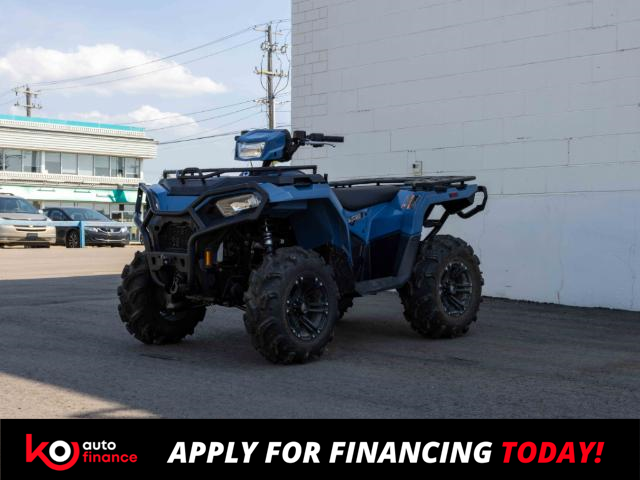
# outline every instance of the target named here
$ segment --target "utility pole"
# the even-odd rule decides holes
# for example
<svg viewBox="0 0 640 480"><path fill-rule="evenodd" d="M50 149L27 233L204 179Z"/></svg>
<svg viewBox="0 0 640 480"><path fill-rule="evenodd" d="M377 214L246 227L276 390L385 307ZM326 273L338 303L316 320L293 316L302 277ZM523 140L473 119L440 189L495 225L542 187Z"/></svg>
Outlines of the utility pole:
<svg viewBox="0 0 640 480"><path fill-rule="evenodd" d="M267 95L268 107L269 129L275 129L275 112L273 84L273 47L272 49L273 40L272 24L269 24L267 30L268 53L267 69L269 73L267 73Z"/></svg>
<svg viewBox="0 0 640 480"><path fill-rule="evenodd" d="M42 109L41 105L33 103L33 99L37 98L39 93L32 90L28 84L22 87L18 87L14 90L17 96L21 94L25 94L25 103L23 106L18 100L15 105L16 107L25 108L27 117L32 117L32 109Z"/></svg>
<svg viewBox="0 0 640 480"><path fill-rule="evenodd" d="M261 47L267 58L267 70L255 68L255 73L262 77L266 77L266 89L267 97L260 102L267 105L268 125L268 129L275 129L276 125L275 112L275 101L277 94L277 85L274 89L274 78L287 78L289 74L281 70L274 72L273 63L274 52L281 51L286 52L287 44L280 47L278 43L274 41L274 33L272 23L269 23L265 31L266 38Z"/></svg>

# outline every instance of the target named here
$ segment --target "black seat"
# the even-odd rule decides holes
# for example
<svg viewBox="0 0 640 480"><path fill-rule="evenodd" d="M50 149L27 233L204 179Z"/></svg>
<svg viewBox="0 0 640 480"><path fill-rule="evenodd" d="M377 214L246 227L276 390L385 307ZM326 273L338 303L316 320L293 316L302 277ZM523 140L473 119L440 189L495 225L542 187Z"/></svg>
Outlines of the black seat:
<svg viewBox="0 0 640 480"><path fill-rule="evenodd" d="M367 187L334 188L333 190L341 204L346 209L352 211L362 210L375 205L391 201L397 194L401 188L400 186L365 186Z"/></svg>

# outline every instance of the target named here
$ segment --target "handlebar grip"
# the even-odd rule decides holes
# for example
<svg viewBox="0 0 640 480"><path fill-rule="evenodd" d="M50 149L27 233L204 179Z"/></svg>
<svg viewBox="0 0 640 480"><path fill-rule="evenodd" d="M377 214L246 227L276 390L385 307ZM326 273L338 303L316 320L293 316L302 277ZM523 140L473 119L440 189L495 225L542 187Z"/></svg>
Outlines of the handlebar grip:
<svg viewBox="0 0 640 480"><path fill-rule="evenodd" d="M319 133L312 133L306 138L312 142L317 142L340 143L344 143L344 137L338 136L327 136L323 134Z"/></svg>

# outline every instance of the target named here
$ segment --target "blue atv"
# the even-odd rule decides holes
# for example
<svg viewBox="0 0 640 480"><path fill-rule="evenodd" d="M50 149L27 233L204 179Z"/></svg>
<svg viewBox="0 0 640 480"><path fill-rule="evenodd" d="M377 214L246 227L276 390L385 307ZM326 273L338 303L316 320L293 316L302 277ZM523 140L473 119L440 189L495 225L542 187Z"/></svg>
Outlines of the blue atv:
<svg viewBox="0 0 640 480"><path fill-rule="evenodd" d="M331 183L312 166L275 166L279 162L289 162L299 147L310 146L316 148L343 142L344 138L282 130L254 130L236 137L236 160L252 163L250 167L234 169L189 169L165 172L158 185L140 185L135 214L145 247L122 272L122 285L118 288L120 317L131 334L146 344L169 344L181 341L204 319L207 307L215 304L244 310L244 323L255 348L268 360L281 364L302 363L322 355L333 336L335 324L353 304L354 298L394 289L399 291L406 319L417 333L430 338L455 337L466 333L477 317L483 282L478 260L470 246L460 239L438 233L452 214L467 219L484 210L488 198L485 187L469 184L475 177L421 177L361 179Z"/></svg>

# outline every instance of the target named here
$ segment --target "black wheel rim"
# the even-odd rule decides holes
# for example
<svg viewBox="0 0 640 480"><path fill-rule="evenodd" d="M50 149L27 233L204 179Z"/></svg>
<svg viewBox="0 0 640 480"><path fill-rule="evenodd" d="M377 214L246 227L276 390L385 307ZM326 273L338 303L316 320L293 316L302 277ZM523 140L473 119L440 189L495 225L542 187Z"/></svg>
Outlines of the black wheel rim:
<svg viewBox="0 0 640 480"><path fill-rule="evenodd" d="M451 316L461 316L465 314L471 305L473 292L473 284L470 270L466 264L459 260L455 260L448 263L445 267L442 274L440 284L440 297L442 305L446 313Z"/></svg>
<svg viewBox="0 0 640 480"><path fill-rule="evenodd" d="M320 278L311 274L299 276L290 290L286 300L286 315L288 326L295 337L302 341L312 341L322 334L328 323L329 317L329 301L328 290Z"/></svg>
<svg viewBox="0 0 640 480"><path fill-rule="evenodd" d="M79 234L76 232L71 232L69 235L69 246L72 248L78 248L79 246Z"/></svg>

